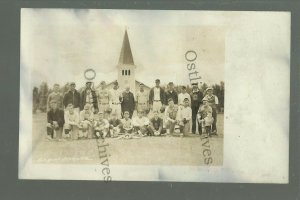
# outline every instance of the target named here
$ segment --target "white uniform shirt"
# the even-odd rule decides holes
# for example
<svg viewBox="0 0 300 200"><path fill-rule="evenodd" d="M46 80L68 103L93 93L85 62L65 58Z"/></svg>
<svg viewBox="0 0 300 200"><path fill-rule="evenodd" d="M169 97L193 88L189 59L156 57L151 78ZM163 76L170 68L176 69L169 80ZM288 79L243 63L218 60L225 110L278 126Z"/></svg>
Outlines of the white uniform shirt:
<svg viewBox="0 0 300 200"><path fill-rule="evenodd" d="M182 94L184 93L180 93L178 96L178 103L179 105L183 105L184 103L184 99L187 98L189 99L189 102L191 102L191 98L189 94L187 93Z"/></svg>
<svg viewBox="0 0 300 200"><path fill-rule="evenodd" d="M72 114L68 111L67 111L64 116L65 122L67 124L74 125L78 125L79 121L79 115L78 113L74 111L74 113Z"/></svg>
<svg viewBox="0 0 300 200"><path fill-rule="evenodd" d="M150 123L148 118L146 117L141 117L141 118L137 116L134 118L133 117L133 122L132 122L134 126L138 126L138 127L146 125L150 125L148 124Z"/></svg>
<svg viewBox="0 0 300 200"><path fill-rule="evenodd" d="M117 104L121 103L119 97L122 97L122 93L120 89L114 90L116 89L112 89L110 93L111 93L111 103L113 104Z"/></svg>
<svg viewBox="0 0 300 200"><path fill-rule="evenodd" d="M192 116L192 111L191 107L187 106L189 107L183 107L179 112L179 120L183 120L185 118L187 120L191 120Z"/></svg>
<svg viewBox="0 0 300 200"><path fill-rule="evenodd" d="M138 90L136 97L137 102L142 104L147 103L149 99L149 95L148 92L144 91L143 92L139 91Z"/></svg>
<svg viewBox="0 0 300 200"><path fill-rule="evenodd" d="M160 97L160 88L154 87L154 101L160 101L161 100Z"/></svg>

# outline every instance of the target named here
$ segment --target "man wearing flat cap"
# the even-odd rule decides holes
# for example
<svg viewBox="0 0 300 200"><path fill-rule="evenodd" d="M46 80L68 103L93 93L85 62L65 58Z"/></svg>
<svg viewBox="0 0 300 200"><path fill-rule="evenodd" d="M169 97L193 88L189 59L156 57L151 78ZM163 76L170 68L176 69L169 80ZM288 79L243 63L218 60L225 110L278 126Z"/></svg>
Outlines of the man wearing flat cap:
<svg viewBox="0 0 300 200"><path fill-rule="evenodd" d="M174 104L178 104L178 95L176 91L174 89L174 84L173 82L169 82L168 85L168 89L166 93L166 99L168 99L172 98L174 102Z"/></svg>
<svg viewBox="0 0 300 200"><path fill-rule="evenodd" d="M69 104L72 104L74 108L74 111L79 113L80 103L80 93L74 88L76 88L76 84L73 82L70 83L70 88L68 92L64 95L63 102L65 109L66 109Z"/></svg>
<svg viewBox="0 0 300 200"><path fill-rule="evenodd" d="M200 90L198 86L198 83L192 83L192 92L190 93L191 99L192 117L192 133L195 134L196 132L196 124L197 124L196 120L198 111L200 106L202 102L203 97L203 93ZM198 126L198 131L200 135L202 134L202 130L201 126Z"/></svg>
<svg viewBox="0 0 300 200"><path fill-rule="evenodd" d="M92 112L97 113L98 111L98 107L97 96L95 90L93 90L91 86L92 86L92 82L87 80L85 89L81 92L81 99L80 110L83 110L85 105L87 104L89 105Z"/></svg>
<svg viewBox="0 0 300 200"><path fill-rule="evenodd" d="M217 134L217 129L216 125L217 121L217 108L219 104L219 101L217 96L213 94L213 89L212 87L208 87L205 92L205 97L204 95L203 101L208 101L209 106L211 106L212 110L212 116L214 119L213 123L212 124L212 134Z"/></svg>
<svg viewBox="0 0 300 200"><path fill-rule="evenodd" d="M160 111L161 107L164 107L166 104L165 95L165 91L160 86L160 80L158 79L155 80L155 85L157 85L153 88L151 88L149 96L149 103L151 106L153 111L156 110Z"/></svg>

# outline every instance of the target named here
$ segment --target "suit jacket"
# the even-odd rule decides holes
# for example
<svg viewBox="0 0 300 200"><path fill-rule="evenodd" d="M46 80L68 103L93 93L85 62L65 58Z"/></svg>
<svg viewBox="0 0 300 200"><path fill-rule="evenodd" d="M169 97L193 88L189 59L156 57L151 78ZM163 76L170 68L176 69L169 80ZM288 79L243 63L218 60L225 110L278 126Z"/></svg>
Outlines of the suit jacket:
<svg viewBox="0 0 300 200"><path fill-rule="evenodd" d="M190 93L191 99L191 107L198 109L202 102L203 97L203 93L199 90L195 91L193 91Z"/></svg>
<svg viewBox="0 0 300 200"><path fill-rule="evenodd" d="M123 92L122 97L123 95L123 100L121 104L122 110L125 111L125 110L129 111L133 111L135 107L135 103L134 96L132 92L126 93L128 92Z"/></svg>
<svg viewBox="0 0 300 200"><path fill-rule="evenodd" d="M82 91L81 95L80 110L84 110L83 109L86 103L86 89ZM95 91L93 90L91 90L92 97L93 101L93 105L95 109L98 109L97 96Z"/></svg>
<svg viewBox="0 0 300 200"><path fill-rule="evenodd" d="M64 95L63 102L64 106L67 107L67 105L71 103L72 105L73 103L74 108L79 108L80 106L80 93L76 90L75 89L74 94L71 90L69 91Z"/></svg>
<svg viewBox="0 0 300 200"><path fill-rule="evenodd" d="M167 91L165 96L167 97L165 98L167 102L169 98L172 98L175 104L178 104L178 96L177 92L173 90L172 94L170 91Z"/></svg>
<svg viewBox="0 0 300 200"><path fill-rule="evenodd" d="M167 103L165 97L165 90L164 92L163 88L160 87L160 99L162 104L166 105ZM154 96L154 88L151 88L149 95L149 103L152 104L153 104Z"/></svg>

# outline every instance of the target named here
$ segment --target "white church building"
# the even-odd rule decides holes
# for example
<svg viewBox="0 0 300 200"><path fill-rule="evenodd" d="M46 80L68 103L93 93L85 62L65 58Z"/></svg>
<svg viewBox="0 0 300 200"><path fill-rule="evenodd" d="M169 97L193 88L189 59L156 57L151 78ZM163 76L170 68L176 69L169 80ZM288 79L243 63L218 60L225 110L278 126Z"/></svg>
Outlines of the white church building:
<svg viewBox="0 0 300 200"><path fill-rule="evenodd" d="M121 50L118 65L115 67L118 71L118 76L117 80L113 80L112 82L108 83L106 87L109 89L112 89L115 81L117 81L121 90L124 91L126 87L130 87L130 91L135 95L138 90L139 90L139 86L141 82L137 81L135 75L136 75L135 71L137 66L134 63L134 61L128 36L127 30L125 30L122 47ZM145 91L149 91L150 89L151 88L145 85L144 88ZM100 87L100 85L96 87Z"/></svg>

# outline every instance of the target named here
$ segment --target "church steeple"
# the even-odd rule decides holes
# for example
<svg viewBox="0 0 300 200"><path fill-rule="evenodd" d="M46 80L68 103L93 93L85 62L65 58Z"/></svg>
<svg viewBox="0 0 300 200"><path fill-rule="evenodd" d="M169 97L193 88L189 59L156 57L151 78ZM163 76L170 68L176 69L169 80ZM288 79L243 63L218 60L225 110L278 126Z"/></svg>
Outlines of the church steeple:
<svg viewBox="0 0 300 200"><path fill-rule="evenodd" d="M125 33L123 38L123 42L120 54L119 61L119 65L134 65L134 62L129 41L127 30L126 28Z"/></svg>

